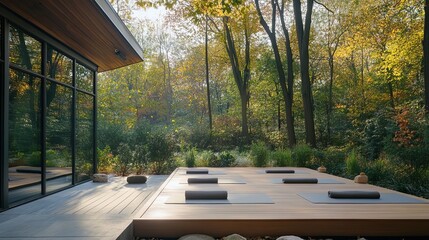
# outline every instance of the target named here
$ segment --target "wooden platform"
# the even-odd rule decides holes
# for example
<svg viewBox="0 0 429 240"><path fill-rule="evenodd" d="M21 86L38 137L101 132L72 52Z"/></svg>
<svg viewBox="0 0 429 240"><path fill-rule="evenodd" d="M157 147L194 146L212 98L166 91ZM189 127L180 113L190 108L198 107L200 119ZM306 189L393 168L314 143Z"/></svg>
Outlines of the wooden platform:
<svg viewBox="0 0 429 240"><path fill-rule="evenodd" d="M103 240L108 239L112 240L118 238L118 236L125 235L124 239L132 238L132 230L127 237L127 232L123 232L131 225L132 220L150 197L168 177L163 175L149 176L148 180L146 184L127 184L125 177L109 177L109 183L98 183L88 182L11 209L0 213L0 239L59 239L63 240L82 239Z"/></svg>
<svg viewBox="0 0 429 240"><path fill-rule="evenodd" d="M218 237L226 236L232 233L237 233L247 237L260 236L279 236L284 235L313 236L429 236L429 201L423 199L367 184L357 184L349 180L303 168L290 168L297 170L293 177L312 177L336 180L344 184L296 184L290 185L282 184L278 179L293 176L289 174L266 174L263 169L253 168L225 168L219 169L209 168L210 172L217 174L208 177L229 178L241 178L246 184L207 184L189 185L184 183L189 176L185 174L185 168L180 168L175 170L141 210L138 218L134 219L134 235L140 237L151 237L172 238L191 233L202 233ZM381 193L393 193L426 203L414 204L315 204L301 197L299 193L326 193L330 190L342 190L375 190ZM256 197L260 194L269 196L273 203L261 204L175 204L167 203L171 197L184 196L185 190L220 190L228 190L228 194L252 194ZM204 175L195 175L194 177L204 177Z"/></svg>

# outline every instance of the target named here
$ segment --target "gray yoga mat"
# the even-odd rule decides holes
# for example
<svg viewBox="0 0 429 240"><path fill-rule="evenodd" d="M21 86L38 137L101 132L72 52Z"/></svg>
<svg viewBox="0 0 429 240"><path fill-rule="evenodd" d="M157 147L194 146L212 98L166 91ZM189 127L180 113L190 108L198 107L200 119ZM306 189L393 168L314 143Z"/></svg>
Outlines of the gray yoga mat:
<svg viewBox="0 0 429 240"><path fill-rule="evenodd" d="M218 184L218 178L188 178L187 181L188 184Z"/></svg>
<svg viewBox="0 0 429 240"><path fill-rule="evenodd" d="M327 192L319 193L299 193L298 195L312 203L319 204L428 204L429 201L420 199L418 199L397 193L381 193L380 199L338 199L330 198Z"/></svg>
<svg viewBox="0 0 429 240"><path fill-rule="evenodd" d="M378 199L382 196L381 195L378 191L369 191L349 190L346 191L342 190L338 190L336 191L328 191L328 195L330 198L339 199Z"/></svg>
<svg viewBox="0 0 429 240"><path fill-rule="evenodd" d="M301 169L261 169L256 172L260 174L273 175L288 175L286 176L297 174L309 174L309 172ZM283 173L280 171L284 170L288 171L289 170L293 170L295 172L293 173ZM275 173L269 173L265 172L268 170L269 171L275 171Z"/></svg>
<svg viewBox="0 0 429 240"><path fill-rule="evenodd" d="M171 196L166 200L165 204L274 204L273 200L270 197L263 193L249 193L245 194L237 193L228 193L228 199L220 200L186 200L184 195L186 194L182 193Z"/></svg>
<svg viewBox="0 0 429 240"><path fill-rule="evenodd" d="M227 200L228 198L228 192L223 190L217 191L185 191L185 199L188 200Z"/></svg>
<svg viewBox="0 0 429 240"><path fill-rule="evenodd" d="M246 184L246 183L243 179L239 178L235 178L230 177L226 178L218 178L218 184ZM179 183L182 184L189 184L187 179L181 179ZM201 178L203 177L198 177Z"/></svg>
<svg viewBox="0 0 429 240"><path fill-rule="evenodd" d="M209 170L207 169L187 169L186 172L186 174L209 174Z"/></svg>
<svg viewBox="0 0 429 240"><path fill-rule="evenodd" d="M343 184L345 183L341 181L336 179L326 178L318 178L318 183L316 184ZM289 185L284 183L283 184L282 178L274 178L273 177L272 182L276 184L280 184Z"/></svg>
<svg viewBox="0 0 429 240"><path fill-rule="evenodd" d="M180 175L186 175L190 176L197 175L225 175L225 173L221 171L214 171L206 169L185 169L178 171L179 176Z"/></svg>

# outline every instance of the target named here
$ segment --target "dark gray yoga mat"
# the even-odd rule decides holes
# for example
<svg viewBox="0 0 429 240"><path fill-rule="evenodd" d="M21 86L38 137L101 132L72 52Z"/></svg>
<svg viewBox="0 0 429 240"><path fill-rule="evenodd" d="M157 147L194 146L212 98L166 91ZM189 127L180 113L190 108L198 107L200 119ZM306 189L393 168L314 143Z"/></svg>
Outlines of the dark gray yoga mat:
<svg viewBox="0 0 429 240"><path fill-rule="evenodd" d="M227 200L228 196L228 192L223 190L220 190L216 191L185 191L185 199L188 200Z"/></svg>
<svg viewBox="0 0 429 240"><path fill-rule="evenodd" d="M248 193L244 194L240 193L228 193L228 199L211 200L199 199L193 200L189 200L185 199L184 193L171 196L166 200L165 204L274 204L273 200L270 197L263 193Z"/></svg>
<svg viewBox="0 0 429 240"><path fill-rule="evenodd" d="M380 197L380 193L377 191L365 191L349 190L343 191L345 190L338 190L336 191L328 191L328 195L330 198L339 199L379 199Z"/></svg>
<svg viewBox="0 0 429 240"><path fill-rule="evenodd" d="M188 178L187 181L188 184L218 184L218 178Z"/></svg>
<svg viewBox="0 0 429 240"><path fill-rule="evenodd" d="M285 175L302 174L308 174L309 172L303 169L261 169L257 171L257 172L261 174L272 175L279 175L283 174ZM268 170L268 174L267 172Z"/></svg>
<svg viewBox="0 0 429 240"><path fill-rule="evenodd" d="M222 178L218 178L218 184L246 184L246 180L245 182L242 178L226 177L220 177ZM181 179L179 183L182 184L192 184L187 182L189 181L186 179Z"/></svg>
<svg viewBox="0 0 429 240"><path fill-rule="evenodd" d="M318 179L316 178L283 178L282 181L285 184L316 184L318 183Z"/></svg>
<svg viewBox="0 0 429 240"><path fill-rule="evenodd" d="M295 170L291 169L267 169L266 168L265 173L270 174L283 174L281 173L290 174L294 174L295 172Z"/></svg>
<svg viewBox="0 0 429 240"><path fill-rule="evenodd" d="M336 179L326 178L316 178L318 179L318 183L316 184L343 184L345 183L341 181ZM272 181L273 183L278 184L284 184L282 180L282 178L273 178ZM286 183L285 185L287 185Z"/></svg>
<svg viewBox="0 0 429 240"><path fill-rule="evenodd" d="M186 174L208 174L209 172L209 170L207 169L187 169L186 172Z"/></svg>
<svg viewBox="0 0 429 240"><path fill-rule="evenodd" d="M180 175L215 175L225 175L225 173L221 171L214 171L206 169L201 169L195 168L197 169L189 169L179 170L178 173Z"/></svg>
<svg viewBox="0 0 429 240"><path fill-rule="evenodd" d="M340 199L330 198L327 192L319 193L299 193L298 195L312 203L319 204L428 204L429 202L428 200L424 200L415 198L405 195L397 193L381 193L380 199Z"/></svg>

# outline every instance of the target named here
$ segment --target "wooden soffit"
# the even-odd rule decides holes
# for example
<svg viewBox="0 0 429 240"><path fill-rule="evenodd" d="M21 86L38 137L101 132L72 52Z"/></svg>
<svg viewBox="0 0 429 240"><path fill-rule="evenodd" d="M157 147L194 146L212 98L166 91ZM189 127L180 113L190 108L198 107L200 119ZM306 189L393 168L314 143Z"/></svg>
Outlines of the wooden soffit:
<svg viewBox="0 0 429 240"><path fill-rule="evenodd" d="M0 0L0 3L31 23L44 31L98 66L98 72L107 71L143 61L143 56L142 49L107 0Z"/></svg>

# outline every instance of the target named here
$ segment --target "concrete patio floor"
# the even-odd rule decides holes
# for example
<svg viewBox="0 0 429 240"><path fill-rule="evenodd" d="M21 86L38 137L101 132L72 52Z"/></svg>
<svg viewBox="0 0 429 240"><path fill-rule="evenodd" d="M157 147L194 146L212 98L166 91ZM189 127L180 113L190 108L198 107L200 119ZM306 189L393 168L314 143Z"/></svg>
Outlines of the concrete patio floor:
<svg viewBox="0 0 429 240"><path fill-rule="evenodd" d="M169 176L159 175L157 176L150 176L146 184L127 184L125 177L110 177L108 183L98 183L88 182L43 198L11 209L0 213L0 240L11 239L15 240L20 239L64 239L68 240L75 239L87 239L91 240L106 239L126 239L131 236L132 232L131 221L149 198Z"/></svg>

